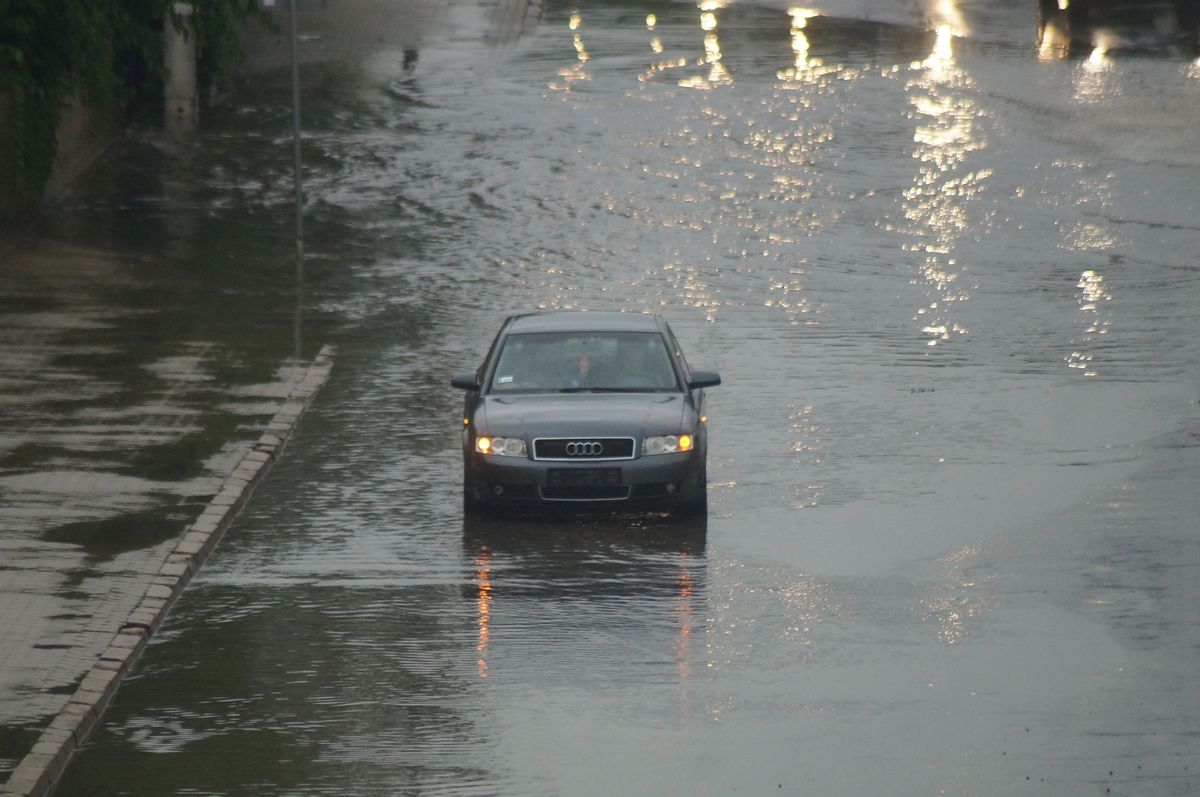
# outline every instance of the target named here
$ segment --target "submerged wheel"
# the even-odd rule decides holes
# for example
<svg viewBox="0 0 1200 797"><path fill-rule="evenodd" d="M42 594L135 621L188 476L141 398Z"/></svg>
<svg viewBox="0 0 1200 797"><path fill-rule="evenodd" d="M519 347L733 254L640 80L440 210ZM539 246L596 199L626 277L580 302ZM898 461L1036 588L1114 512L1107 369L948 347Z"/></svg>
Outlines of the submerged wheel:
<svg viewBox="0 0 1200 797"><path fill-rule="evenodd" d="M688 484L683 489L678 508L683 515L701 515L707 513L707 486L706 461L701 467L695 478Z"/></svg>
<svg viewBox="0 0 1200 797"><path fill-rule="evenodd" d="M463 511L465 515L473 515L480 514L482 510L482 503L476 494L474 487L473 479L466 465L464 463L463 474Z"/></svg>

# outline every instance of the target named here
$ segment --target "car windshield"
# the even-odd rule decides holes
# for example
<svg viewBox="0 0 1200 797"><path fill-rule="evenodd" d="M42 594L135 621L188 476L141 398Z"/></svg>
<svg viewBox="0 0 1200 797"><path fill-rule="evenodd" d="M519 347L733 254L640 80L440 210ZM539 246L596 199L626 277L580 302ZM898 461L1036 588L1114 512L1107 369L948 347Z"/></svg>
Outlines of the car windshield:
<svg viewBox="0 0 1200 797"><path fill-rule="evenodd" d="M680 389L662 336L656 333L610 332L588 332L584 333L530 333L509 335L503 344L490 385L491 392L673 392Z"/></svg>

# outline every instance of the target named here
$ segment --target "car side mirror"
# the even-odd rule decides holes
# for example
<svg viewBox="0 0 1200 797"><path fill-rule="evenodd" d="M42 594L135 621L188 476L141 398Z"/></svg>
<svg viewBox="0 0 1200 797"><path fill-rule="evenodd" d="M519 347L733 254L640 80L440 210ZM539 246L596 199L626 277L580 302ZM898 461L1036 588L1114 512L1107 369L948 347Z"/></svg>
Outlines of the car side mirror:
<svg viewBox="0 0 1200 797"><path fill-rule="evenodd" d="M474 392L480 389L475 372L462 372L451 375L450 385L455 388Z"/></svg>
<svg viewBox="0 0 1200 797"><path fill-rule="evenodd" d="M692 371L691 379L689 380L688 387L693 390L714 387L721 384L721 378L716 372L698 371Z"/></svg>

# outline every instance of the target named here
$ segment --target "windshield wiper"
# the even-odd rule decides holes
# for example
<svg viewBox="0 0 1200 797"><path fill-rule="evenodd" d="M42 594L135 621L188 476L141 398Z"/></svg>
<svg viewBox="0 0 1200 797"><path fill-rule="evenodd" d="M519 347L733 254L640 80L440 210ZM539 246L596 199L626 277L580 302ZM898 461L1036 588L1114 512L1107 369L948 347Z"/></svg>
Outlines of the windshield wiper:
<svg viewBox="0 0 1200 797"><path fill-rule="evenodd" d="M645 388L609 387L570 387L566 388L560 388L557 392L564 393L579 393L583 392L604 393L633 393L652 392L651 389Z"/></svg>

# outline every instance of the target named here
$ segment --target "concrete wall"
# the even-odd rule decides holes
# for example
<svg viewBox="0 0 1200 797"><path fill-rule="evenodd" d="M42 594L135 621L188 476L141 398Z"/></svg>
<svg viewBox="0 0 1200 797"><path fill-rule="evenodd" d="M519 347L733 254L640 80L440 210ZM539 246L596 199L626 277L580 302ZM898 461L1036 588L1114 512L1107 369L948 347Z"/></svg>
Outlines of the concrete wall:
<svg viewBox="0 0 1200 797"><path fill-rule="evenodd" d="M16 169L12 98L6 95L0 95L0 218L18 216L33 210L44 201L52 201L68 192L72 182L108 148L120 134L120 126L114 118L99 113L92 107L78 98L71 99L62 110L57 131L55 166L49 179L40 196L19 182Z"/></svg>
<svg viewBox="0 0 1200 797"><path fill-rule="evenodd" d="M75 98L68 102L61 115L57 135L57 153L55 167L44 193L44 200L52 201L68 192L72 183L119 137L121 130L115 117L97 112L93 106Z"/></svg>
<svg viewBox="0 0 1200 797"><path fill-rule="evenodd" d="M0 219L9 214L20 203L16 184L14 131L12 126L13 118L13 105L12 98L5 94L0 94Z"/></svg>

